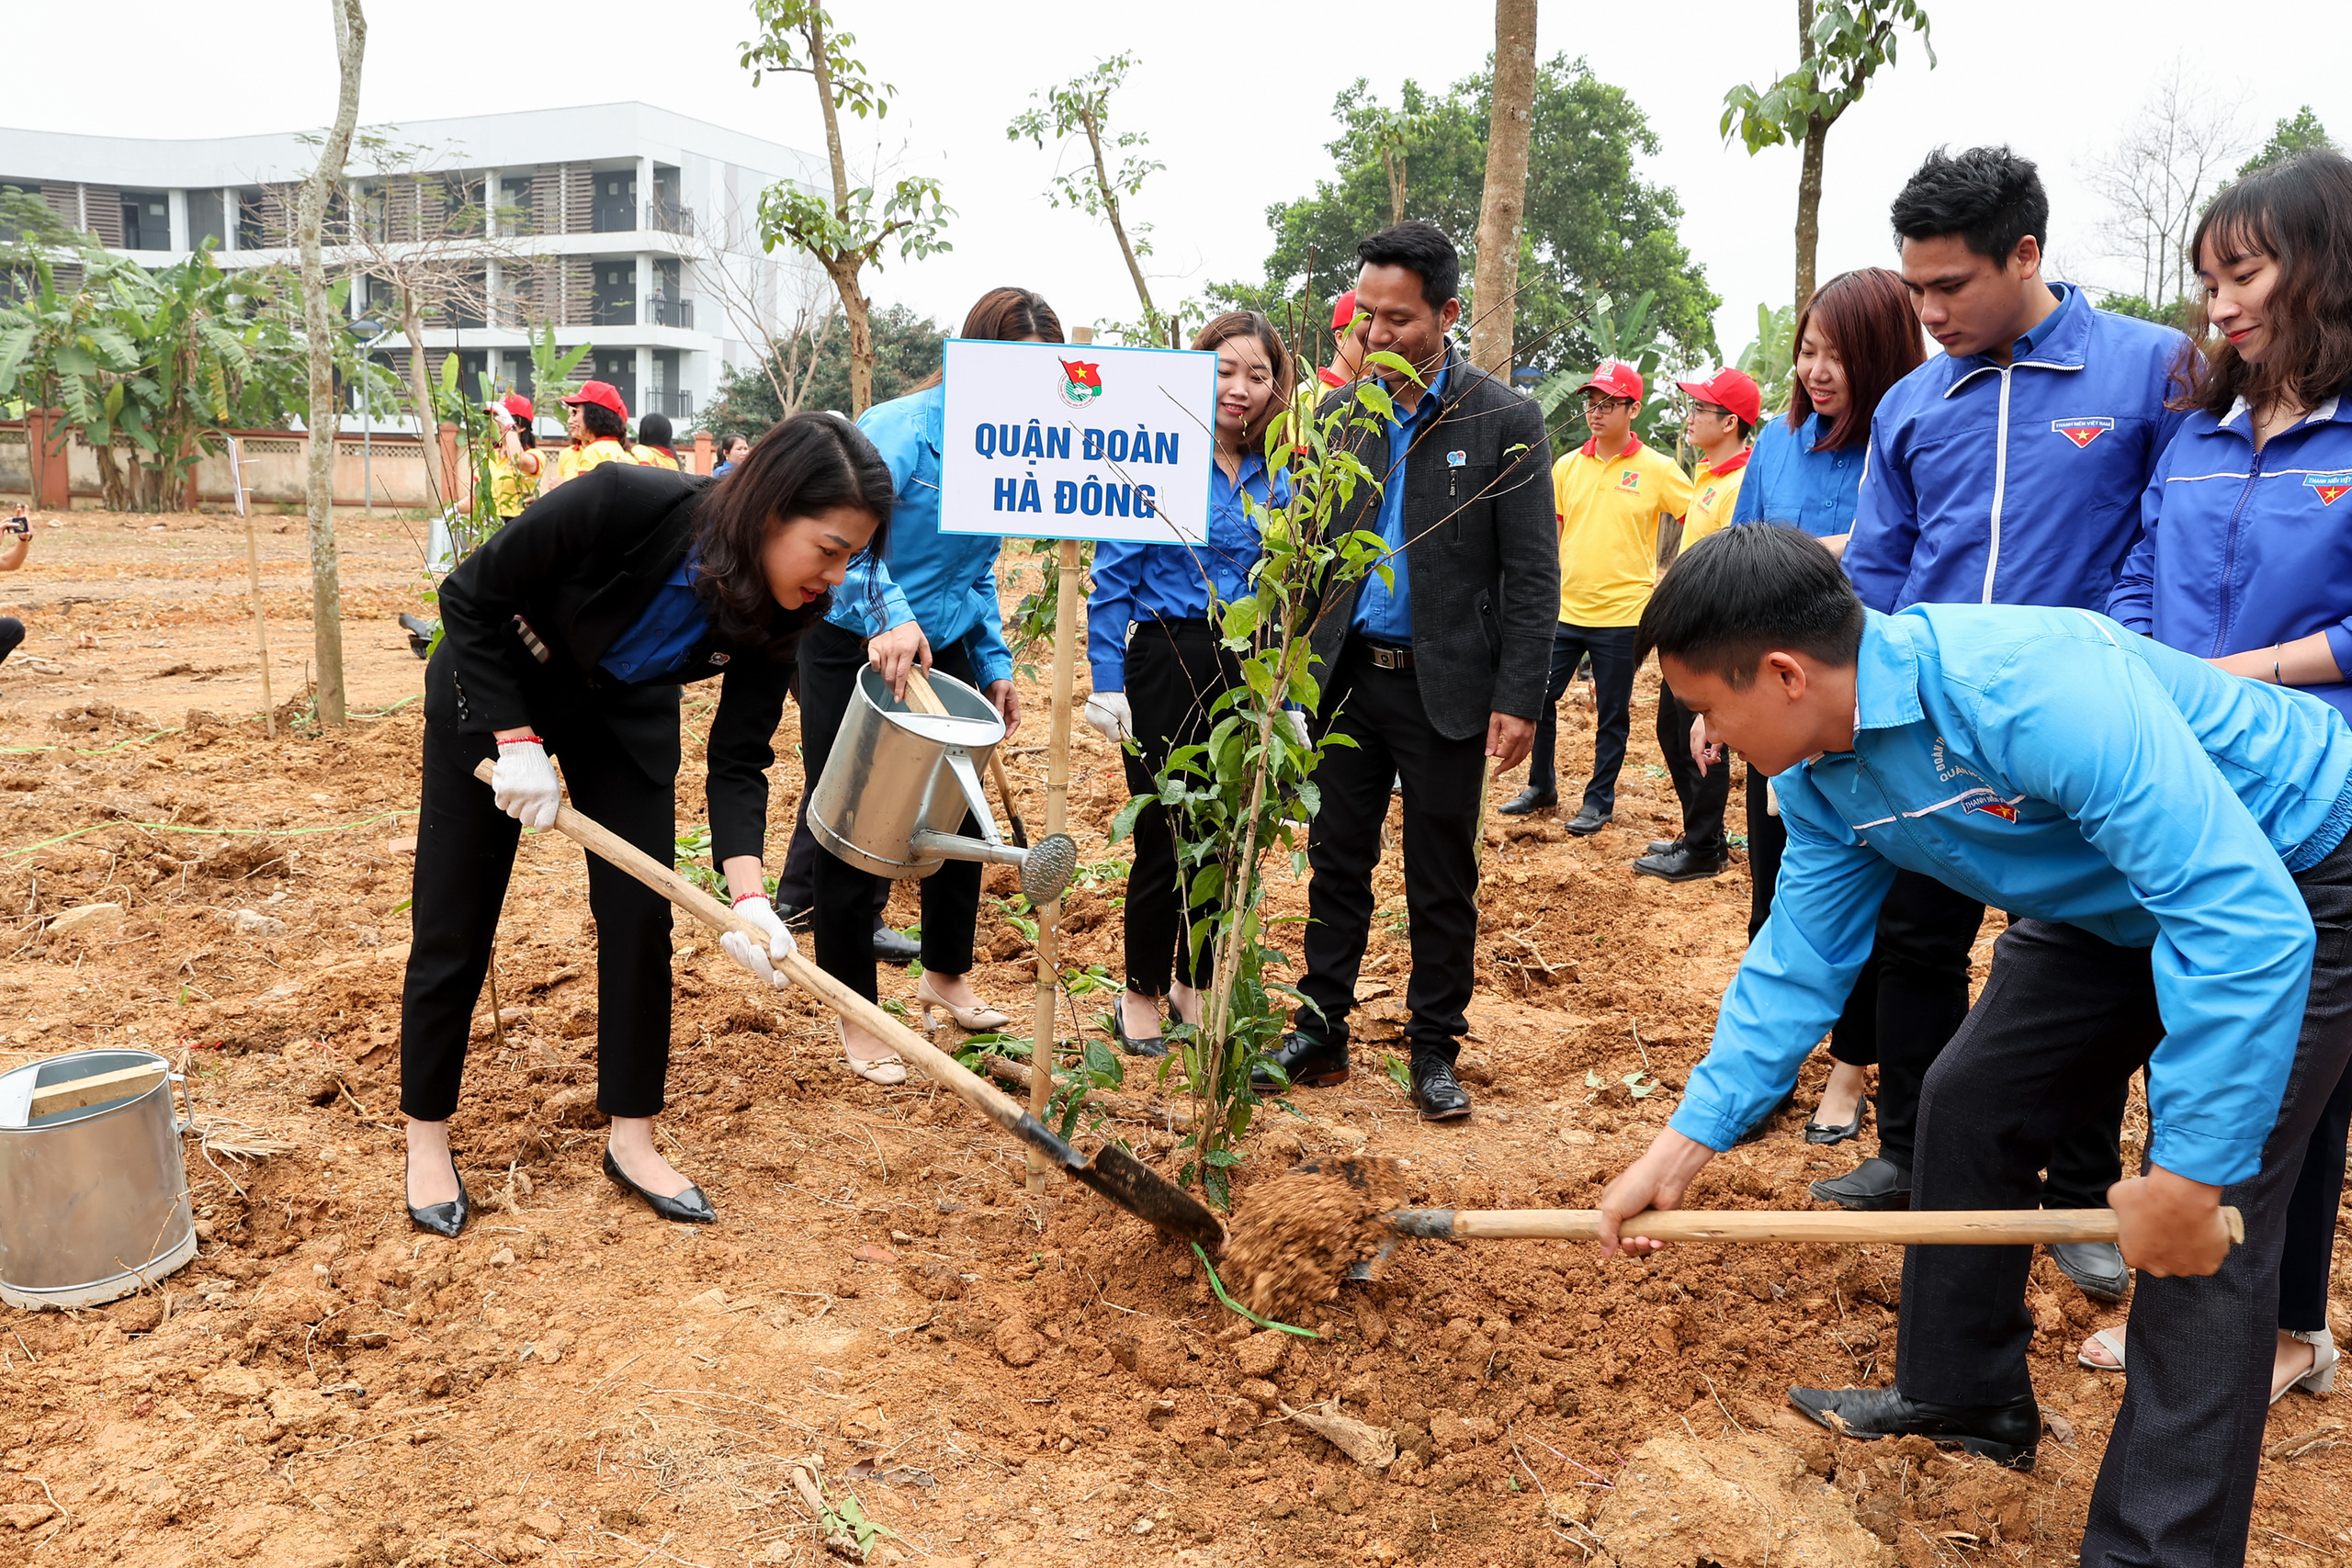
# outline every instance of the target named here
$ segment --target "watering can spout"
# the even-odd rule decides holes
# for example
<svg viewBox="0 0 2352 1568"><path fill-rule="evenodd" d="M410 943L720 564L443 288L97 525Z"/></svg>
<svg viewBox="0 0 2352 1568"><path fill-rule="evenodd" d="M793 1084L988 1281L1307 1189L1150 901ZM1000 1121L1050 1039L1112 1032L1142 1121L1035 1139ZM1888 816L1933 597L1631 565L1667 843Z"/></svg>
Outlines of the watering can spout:
<svg viewBox="0 0 2352 1568"><path fill-rule="evenodd" d="M1077 870L1078 850L1074 840L1067 834L1047 834L1027 849L923 829L911 834L911 849L920 855L1012 865L1019 870L1023 892L1033 907L1041 907L1058 900Z"/></svg>

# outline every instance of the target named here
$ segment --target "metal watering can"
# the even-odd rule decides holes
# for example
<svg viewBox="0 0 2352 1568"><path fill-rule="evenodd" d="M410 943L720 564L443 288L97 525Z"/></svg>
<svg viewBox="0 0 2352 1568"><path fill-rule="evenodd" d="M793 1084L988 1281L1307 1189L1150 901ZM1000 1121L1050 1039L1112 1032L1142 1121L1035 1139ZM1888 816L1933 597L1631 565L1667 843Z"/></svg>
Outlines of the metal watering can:
<svg viewBox="0 0 2352 1568"><path fill-rule="evenodd" d="M1018 869L1023 892L1035 907L1058 900L1077 868L1077 844L1068 834L1049 834L1024 850L1003 841L985 796L980 777L1005 728L994 706L974 687L941 673L910 672L907 690L910 700L927 693L940 711L930 712L892 695L878 671L869 666L858 671L850 703L821 775L810 794L807 820L819 843L845 862L877 875L896 879L927 877L949 859L1008 864ZM977 819L982 837L972 838L958 831L967 813Z"/></svg>

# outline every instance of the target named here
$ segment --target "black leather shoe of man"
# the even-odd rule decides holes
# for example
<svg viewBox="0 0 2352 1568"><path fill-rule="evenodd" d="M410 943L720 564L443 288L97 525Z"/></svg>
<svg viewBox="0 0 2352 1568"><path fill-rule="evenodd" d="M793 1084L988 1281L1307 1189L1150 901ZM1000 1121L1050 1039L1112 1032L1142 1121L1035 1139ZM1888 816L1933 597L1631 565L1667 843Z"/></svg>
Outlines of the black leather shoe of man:
<svg viewBox="0 0 2352 1568"><path fill-rule="evenodd" d="M1792 1386L1788 1395L1792 1405L1831 1431L1862 1440L1914 1435L1924 1436L1940 1446L1957 1447L2021 1471L2032 1469L2041 1423L2037 1401L2030 1394L2002 1405L1960 1406L1912 1401L1893 1388L1825 1390Z"/></svg>
<svg viewBox="0 0 2352 1568"><path fill-rule="evenodd" d="M922 950L919 941L886 925L876 925L872 940L873 957L878 963L904 964L915 961L920 957Z"/></svg>
<svg viewBox="0 0 2352 1568"><path fill-rule="evenodd" d="M1722 874L1728 864L1728 854L1721 849L1708 852L1689 844L1678 842L1664 852L1654 852L1636 859L1634 863L1635 873L1676 883L1713 878Z"/></svg>
<svg viewBox="0 0 2352 1568"><path fill-rule="evenodd" d="M1416 1057L1411 1066L1414 1098L1419 1109L1420 1119L1426 1122L1442 1122L1468 1118L1472 1110L1472 1100L1455 1076L1453 1065L1434 1057Z"/></svg>
<svg viewBox="0 0 2352 1568"><path fill-rule="evenodd" d="M1683 840L1677 839L1648 841L1644 852L1645 857L1662 855L1680 848Z"/></svg>
<svg viewBox="0 0 2352 1568"><path fill-rule="evenodd" d="M1589 836L1597 832L1611 821L1611 814L1603 812L1598 807L1588 801L1566 826L1566 832L1577 836Z"/></svg>
<svg viewBox="0 0 2352 1568"><path fill-rule="evenodd" d="M1908 1172L1881 1156L1871 1156L1845 1177L1812 1182L1809 1192L1817 1201L1831 1202L1848 1210L1861 1211L1907 1210L1911 1204L1911 1183Z"/></svg>
<svg viewBox="0 0 2352 1568"><path fill-rule="evenodd" d="M2046 1248L2056 1266L2087 1295L2104 1302L2120 1302L2131 1284L2130 1271L2118 1245L2105 1241L2051 1244Z"/></svg>
<svg viewBox="0 0 2352 1568"><path fill-rule="evenodd" d="M1345 1082L1349 1075L1349 1060L1344 1045L1335 1046L1298 1031L1287 1034L1279 1047L1272 1054L1272 1059L1288 1075L1291 1088L1314 1088L1331 1087ZM1278 1091L1281 1086L1261 1068L1252 1068L1252 1087L1261 1092Z"/></svg>
<svg viewBox="0 0 2352 1568"><path fill-rule="evenodd" d="M1524 816L1538 810L1556 807L1558 800L1556 790L1542 788L1532 784L1525 787L1510 800L1497 808L1502 816Z"/></svg>

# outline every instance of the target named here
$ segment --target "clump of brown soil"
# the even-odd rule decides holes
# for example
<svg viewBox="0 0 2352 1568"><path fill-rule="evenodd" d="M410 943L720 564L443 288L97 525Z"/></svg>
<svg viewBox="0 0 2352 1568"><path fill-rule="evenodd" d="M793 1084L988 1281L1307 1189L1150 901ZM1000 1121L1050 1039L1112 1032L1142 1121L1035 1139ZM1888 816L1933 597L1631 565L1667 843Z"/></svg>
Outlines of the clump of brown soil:
<svg viewBox="0 0 2352 1568"><path fill-rule="evenodd" d="M1230 1229L1221 1259L1229 1284L1252 1312L1280 1318L1336 1297L1345 1271L1355 1262L1374 1257L1383 1232L1377 1218L1405 1201L1404 1168L1396 1160L1380 1156L1349 1156L1310 1161L1256 1188Z"/></svg>

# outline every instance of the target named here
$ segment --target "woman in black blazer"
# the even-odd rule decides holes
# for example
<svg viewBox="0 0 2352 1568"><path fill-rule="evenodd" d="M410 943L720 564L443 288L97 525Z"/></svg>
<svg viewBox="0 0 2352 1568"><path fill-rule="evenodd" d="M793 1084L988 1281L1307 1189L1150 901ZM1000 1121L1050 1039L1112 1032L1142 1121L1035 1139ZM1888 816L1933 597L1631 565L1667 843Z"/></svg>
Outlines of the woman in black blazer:
<svg viewBox="0 0 2352 1568"><path fill-rule="evenodd" d="M801 629L820 620L853 560L884 547L894 491L890 472L868 440L839 415L803 412L775 428L724 481L625 464L602 467L540 500L475 551L440 587L445 635L426 671L423 784L412 915L414 933L402 998L402 1109L408 1119L407 1208L418 1228L455 1236L469 1212L448 1142L472 1015L482 986L520 829L552 824L560 792L548 757L560 754L573 803L664 864L674 853L674 779L680 762L679 686L715 675L722 682L707 751L713 854L739 912L769 932L766 949L732 933L720 943L737 963L776 986L792 941L766 897L762 862L772 751ZM586 864L597 939L599 1107L612 1121L604 1170L670 1220L708 1223L707 1199L654 1148L651 1119L662 1107L670 1038L670 905L660 896L592 854ZM485 790L472 770L494 757L492 785Z"/></svg>

